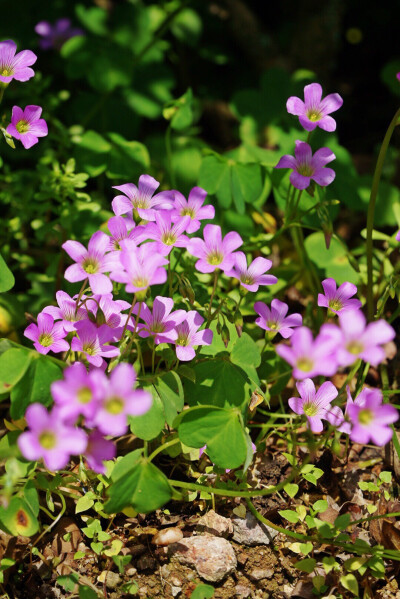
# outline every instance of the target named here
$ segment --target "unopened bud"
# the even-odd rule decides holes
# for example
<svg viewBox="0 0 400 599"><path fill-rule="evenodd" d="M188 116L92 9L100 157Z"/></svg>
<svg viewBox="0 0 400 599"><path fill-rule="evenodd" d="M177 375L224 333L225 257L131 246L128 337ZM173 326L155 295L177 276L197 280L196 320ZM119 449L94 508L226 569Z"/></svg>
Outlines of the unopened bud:
<svg viewBox="0 0 400 599"><path fill-rule="evenodd" d="M239 309L234 313L234 315L233 320L239 337L241 337L243 326L243 318L241 313Z"/></svg>
<svg viewBox="0 0 400 599"><path fill-rule="evenodd" d="M228 346L230 339L230 334L229 329L226 324L224 324L221 331L221 337L223 342L226 348Z"/></svg>

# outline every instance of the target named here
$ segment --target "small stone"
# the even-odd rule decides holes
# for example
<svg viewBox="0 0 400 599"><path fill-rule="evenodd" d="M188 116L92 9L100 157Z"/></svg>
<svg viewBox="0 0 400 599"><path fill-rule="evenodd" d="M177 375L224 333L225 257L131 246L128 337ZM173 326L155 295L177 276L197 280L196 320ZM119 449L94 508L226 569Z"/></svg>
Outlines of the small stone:
<svg viewBox="0 0 400 599"><path fill-rule="evenodd" d="M217 582L236 569L237 563L236 557L233 549L230 543L225 539L216 537L202 536L193 536L193 537L182 539L182 541L169 547L169 554L173 556L181 563L187 564L195 567L199 576L208 581L213 582Z"/></svg>
<svg viewBox="0 0 400 599"><path fill-rule="evenodd" d="M238 543L248 545L250 546L263 544L268 545L278 533L277 531L260 522L249 512L248 512L245 519L239 518L233 518L233 540Z"/></svg>
<svg viewBox="0 0 400 599"><path fill-rule="evenodd" d="M251 588L241 584L239 584L235 586L235 595L241 599L245 599L251 595Z"/></svg>
<svg viewBox="0 0 400 599"><path fill-rule="evenodd" d="M178 586L172 586L171 588L171 592L174 598L175 597L182 591L182 587Z"/></svg>
<svg viewBox="0 0 400 599"><path fill-rule="evenodd" d="M274 574L274 570L269 568L270 569L255 568L249 573L249 577L254 581L256 582L264 579L268 579L272 578Z"/></svg>
<svg viewBox="0 0 400 599"><path fill-rule="evenodd" d="M196 529L197 534L205 534L223 537L227 538L232 535L233 531L233 527L232 522L229 518L226 518L218 514L214 510L210 510L210 511L199 519Z"/></svg>
<svg viewBox="0 0 400 599"><path fill-rule="evenodd" d="M153 570L157 567L157 562L152 556L148 555L143 555L138 559L137 564L137 569L140 570L146 570L148 569Z"/></svg>
<svg viewBox="0 0 400 599"><path fill-rule="evenodd" d="M165 529L164 529L156 533L152 539L152 543L159 546L166 546L178 542L183 538L183 534L180 528L174 527Z"/></svg>
<svg viewBox="0 0 400 599"><path fill-rule="evenodd" d="M174 575L175 576L171 576L170 581L170 583L174 586L182 586L183 582L179 577Z"/></svg>
<svg viewBox="0 0 400 599"><path fill-rule="evenodd" d="M161 572L162 576L166 579L170 576L170 568L167 564L163 564L165 565L161 566Z"/></svg>
<svg viewBox="0 0 400 599"><path fill-rule="evenodd" d="M247 555L244 553L240 553L237 558L238 563L241 565L245 565L248 559L248 555Z"/></svg>
<svg viewBox="0 0 400 599"><path fill-rule="evenodd" d="M117 573L110 571L102 571L98 578L97 577L98 582L104 583L105 582L107 588L111 589L115 589L121 584L122 580L118 573Z"/></svg>
<svg viewBox="0 0 400 599"><path fill-rule="evenodd" d="M137 573L137 569L134 567L129 567L126 571L125 573L128 577L132 577L136 575Z"/></svg>

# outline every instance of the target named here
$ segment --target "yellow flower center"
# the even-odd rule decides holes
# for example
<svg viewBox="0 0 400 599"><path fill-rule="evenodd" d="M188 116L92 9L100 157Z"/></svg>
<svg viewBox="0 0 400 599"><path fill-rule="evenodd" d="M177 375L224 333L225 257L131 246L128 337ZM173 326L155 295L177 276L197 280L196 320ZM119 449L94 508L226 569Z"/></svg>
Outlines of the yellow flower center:
<svg viewBox="0 0 400 599"><path fill-rule="evenodd" d="M247 274L246 275L242 275L240 278L241 283L245 284L246 285L253 285L254 283L254 278Z"/></svg>
<svg viewBox="0 0 400 599"><path fill-rule="evenodd" d="M315 404L311 402L308 402L303 405L303 410L305 415L311 417L316 416L317 412L318 414L318 409L316 405Z"/></svg>
<svg viewBox="0 0 400 599"><path fill-rule="evenodd" d="M322 117L322 113L319 111L315 109L310 109L312 110L307 111L307 116L310 121L315 122L319 121Z"/></svg>
<svg viewBox="0 0 400 599"><path fill-rule="evenodd" d="M44 347L48 347L52 345L53 341L53 339L51 335L47 333L46 333L39 335L39 343Z"/></svg>
<svg viewBox="0 0 400 599"><path fill-rule="evenodd" d="M363 425L367 426L374 420L374 416L373 412L369 409L363 409L359 411L358 419L360 424Z"/></svg>
<svg viewBox="0 0 400 599"><path fill-rule="evenodd" d="M314 169L308 164L302 164L297 167L297 172L301 175L307 177L311 177L314 173Z"/></svg>
<svg viewBox="0 0 400 599"><path fill-rule="evenodd" d="M167 245L173 245L176 241L176 235L175 235L171 232L166 232L168 233L164 233L161 238L162 242Z"/></svg>
<svg viewBox="0 0 400 599"><path fill-rule="evenodd" d="M188 215L192 218L190 219L194 219L196 215L195 216L195 211L191 208L190 208L186 207L188 208L183 208L181 212L181 216L185 216Z"/></svg>
<svg viewBox="0 0 400 599"><path fill-rule="evenodd" d="M10 67L3 66L1 67L0 67L2 70L0 71L0 75L3 76L7 77L12 76L13 72L12 68Z"/></svg>
<svg viewBox="0 0 400 599"><path fill-rule="evenodd" d="M210 265L217 265L221 263L222 263L224 257L221 253L216 250L215 250L208 255L207 260Z"/></svg>
<svg viewBox="0 0 400 599"><path fill-rule="evenodd" d="M83 261L82 266L86 273L91 274L98 272L99 265L97 260L96 260L92 258L88 258Z"/></svg>
<svg viewBox="0 0 400 599"><path fill-rule="evenodd" d="M342 309L343 308L343 304L338 299L334 299L329 301L329 308L331 308L333 310L338 311Z"/></svg>
<svg viewBox="0 0 400 599"><path fill-rule="evenodd" d="M57 439L56 441L56 436L50 431L45 431L40 434L39 438L39 442L42 447L47 450L49 450L53 449L56 445Z"/></svg>
<svg viewBox="0 0 400 599"><path fill-rule="evenodd" d="M29 131L30 126L28 122L25 120L21 120L16 124L16 128L18 132L23 134Z"/></svg>
<svg viewBox="0 0 400 599"><path fill-rule="evenodd" d="M356 355L360 354L363 350L364 349L362 344L356 341L351 341L346 347L347 351L352 354L355 355Z"/></svg>
<svg viewBox="0 0 400 599"><path fill-rule="evenodd" d="M105 404L105 408L109 413L113 415L117 415L121 413L122 412L124 408L124 404L123 400L117 397L111 397Z"/></svg>
<svg viewBox="0 0 400 599"><path fill-rule="evenodd" d="M297 362L297 368L303 372L307 372L311 371L313 367L313 363L310 359L306 358L300 358Z"/></svg>
<svg viewBox="0 0 400 599"><path fill-rule="evenodd" d="M83 387L83 388L79 390L77 394L78 402L82 404L86 404L90 402L92 398L92 391L87 387Z"/></svg>

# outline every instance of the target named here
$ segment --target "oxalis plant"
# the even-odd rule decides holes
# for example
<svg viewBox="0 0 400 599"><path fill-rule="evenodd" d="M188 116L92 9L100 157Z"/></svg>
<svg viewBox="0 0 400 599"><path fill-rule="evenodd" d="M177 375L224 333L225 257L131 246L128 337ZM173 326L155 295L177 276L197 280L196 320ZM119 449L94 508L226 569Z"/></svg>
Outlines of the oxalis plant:
<svg viewBox="0 0 400 599"><path fill-rule="evenodd" d="M290 549L304 557L295 564L298 569L313 574L314 593L321 595L328 589L325 575L332 574L353 596L359 593L357 573L383 578L386 560L400 560L400 552L352 538L350 526L400 513L375 514L372 503L356 522L346 513L330 524L317 516L329 508L324 499L306 507L293 501L304 481L315 485L324 472L313 464L318 451L326 446L344 460L351 442L383 446L392 441L400 458L400 447L393 426L399 414L391 403L385 347L396 335L385 316L386 300L397 295L395 277L386 282L383 294L373 255L374 209L384 158L400 112L394 116L384 140L373 179L366 231L367 319L362 297L353 283L321 278L306 249L304 215L318 212L328 248L332 237L340 244L326 216L330 203L324 193L336 176L330 165L336 157L329 147L312 147L312 134L317 127L331 133L337 128L332 114L342 107L342 99L336 92L323 97L321 85L315 82L304 87L304 99L289 97L286 110L298 118L305 131L303 140L296 141L294 154L280 157L274 190L285 201L281 227L271 236L247 242L236 231L224 232L214 220L215 210L202 187L194 187L187 198L177 190L160 189L159 181L145 173L137 181L118 184L111 205L113 216L91 235L88 245L68 238L59 249L71 259L63 278L76 288L72 295L58 289L53 305L46 306L25 329L26 347L4 338L0 343L0 393L10 401L10 418L0 445L1 457L6 459L0 525L5 532L31 537L30 551L40 555L37 545L66 512L66 498L76 499L76 513L92 510L111 523L105 532L97 518L88 518L85 533L95 554L111 556L120 569L125 563L109 532L112 519L120 512L149 513L172 501L192 501L200 497L214 506L222 497L241 497L255 518L293 540ZM298 261L296 268L313 299L303 315L292 311L280 298L283 294L271 260L264 257L273 243L284 235L294 247ZM289 467L287 477L277 485L263 486L247 475L257 452L264 450L272 430L280 436ZM48 132L39 106L13 107L10 123L1 128L5 139L13 148L17 138L27 150ZM14 41L0 42L0 99L13 81L27 82L34 74L35 54L28 49L17 53ZM268 520L254 507L252 499L284 493L289 509L281 510L282 526ZM390 496L391 474L382 471L378 482L360 483L360 491ZM343 567L332 557L306 557L321 546L352 554ZM380 370L383 389L364 386L370 366ZM1 261L0 292L13 288L13 275ZM135 440L135 449L119 456L119 440ZM339 373L343 377L340 388L329 379ZM274 298L267 304L262 300L265 287ZM0 575L15 562L3 559ZM313 200L311 208L303 209L303 196ZM40 511L52 521L42 526ZM289 526L301 522L303 533ZM364 597L370 597L368 582L364 586Z"/></svg>

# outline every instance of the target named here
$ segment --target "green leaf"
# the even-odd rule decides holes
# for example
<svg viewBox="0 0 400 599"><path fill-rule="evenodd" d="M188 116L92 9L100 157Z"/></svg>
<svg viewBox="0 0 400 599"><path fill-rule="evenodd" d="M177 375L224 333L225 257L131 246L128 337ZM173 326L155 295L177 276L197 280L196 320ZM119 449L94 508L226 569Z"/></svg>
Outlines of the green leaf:
<svg viewBox="0 0 400 599"><path fill-rule="evenodd" d="M199 584L190 595L190 599L211 599L214 595L215 588L210 585L204 584Z"/></svg>
<svg viewBox="0 0 400 599"><path fill-rule="evenodd" d="M14 385L23 377L28 368L33 356L33 353L25 349L11 348L0 355L0 393L4 393L11 390Z"/></svg>
<svg viewBox="0 0 400 599"><path fill-rule="evenodd" d="M211 156L206 156L203 160L200 168L198 185L206 190L210 195L217 194L218 201L222 208L227 209L231 205L232 199L230 189L231 182L230 167L226 159L213 155Z"/></svg>
<svg viewBox="0 0 400 599"><path fill-rule="evenodd" d="M300 517L295 511L291 510L279 510L278 512L282 517L290 522L295 524L295 523L299 522L300 518Z"/></svg>
<svg viewBox="0 0 400 599"><path fill-rule="evenodd" d="M7 507L0 510L0 528L4 525L6 530L10 531L12 535L17 536L19 535L28 537L33 535L39 530L39 523L29 505L25 500L18 497L13 497Z"/></svg>
<svg viewBox="0 0 400 599"><path fill-rule="evenodd" d="M318 513L320 513L326 511L328 507L328 504L326 500L317 500L313 505L313 510L314 510Z"/></svg>
<svg viewBox="0 0 400 599"><path fill-rule="evenodd" d="M115 465L111 473L111 480L114 482L120 478L124 476L136 465L142 456L143 452L141 448L133 451L127 454L123 457L118 460Z"/></svg>
<svg viewBox="0 0 400 599"><path fill-rule="evenodd" d="M129 506L133 507L138 513L149 513L159 508L172 498L172 489L166 477L156 466L142 458L127 474L116 481L107 490L109 497L104 509L108 513L116 513Z"/></svg>
<svg viewBox="0 0 400 599"><path fill-rule="evenodd" d="M91 491L90 491L83 496L79 498L76 504L75 511L76 514L89 510L94 504L94 501L96 497L95 493Z"/></svg>
<svg viewBox="0 0 400 599"><path fill-rule="evenodd" d="M23 377L12 388L10 397L11 401L10 415L15 421L21 418L25 415L26 409L30 404L37 402L41 403L46 406L50 404L52 400L50 389L51 383L58 379L62 378L62 371L60 367L51 360L45 356L41 355L32 361Z"/></svg>
<svg viewBox="0 0 400 599"><path fill-rule="evenodd" d="M156 390L159 395L164 407L165 419L168 425L171 427L178 413L182 411L184 404L184 396L182 384L179 376L176 372L172 371L161 377L158 377L154 385Z"/></svg>
<svg viewBox="0 0 400 599"><path fill-rule="evenodd" d="M125 566L130 563L132 559L132 555L113 555L112 558L118 569L121 575L122 574L124 573Z"/></svg>
<svg viewBox="0 0 400 599"><path fill-rule="evenodd" d="M91 542L90 545L91 549L98 555L101 553L104 547L103 543L101 542Z"/></svg>
<svg viewBox="0 0 400 599"><path fill-rule="evenodd" d="M333 278L340 284L346 281L354 283L358 283L359 277L358 273L352 267L347 257L347 253L344 247L336 238L332 238L329 250L326 249L324 233L316 232L308 236L305 240L305 247L309 257L323 272L325 276Z"/></svg>
<svg viewBox="0 0 400 599"><path fill-rule="evenodd" d="M79 599L98 599L98 594L90 587L86 585L79 585Z"/></svg>
<svg viewBox="0 0 400 599"><path fill-rule="evenodd" d="M313 548L313 544L310 542L306 542L308 543L300 543L299 546L300 551L303 555L307 555L311 552Z"/></svg>
<svg viewBox="0 0 400 599"><path fill-rule="evenodd" d="M299 487L297 484L293 483L287 483L283 488L286 493L292 498L296 495L299 489Z"/></svg>
<svg viewBox="0 0 400 599"><path fill-rule="evenodd" d="M356 577L352 574L348 574L340 577L340 582L345 589L349 591L354 595L359 598L359 590L358 583Z"/></svg>
<svg viewBox="0 0 400 599"><path fill-rule="evenodd" d="M79 578L78 574L72 573L71 574L60 576L57 579L57 583L64 588L64 590L71 592L73 592L75 588L75 586L78 582Z"/></svg>
<svg viewBox="0 0 400 599"><path fill-rule="evenodd" d="M13 274L0 254L0 294L9 290L13 287L15 283L15 279Z"/></svg>
<svg viewBox="0 0 400 599"><path fill-rule="evenodd" d="M387 484L390 484L392 481L392 473L388 471L382 471L379 475L379 479L383 482Z"/></svg>
<svg viewBox="0 0 400 599"><path fill-rule="evenodd" d="M26 484L24 488L24 498L31 510L35 517L37 517L39 513L39 497L33 480L29 480Z"/></svg>
<svg viewBox="0 0 400 599"><path fill-rule="evenodd" d="M307 558L305 559L295 563L294 566L298 569L309 574L312 573L315 568L317 561L313 558Z"/></svg>
<svg viewBox="0 0 400 599"><path fill-rule="evenodd" d="M109 178L121 178L136 179L150 167L150 158L147 148L141 143L137 141L129 141L117 133L109 133L108 136L112 143L112 148L109 156L106 174Z"/></svg>
<svg viewBox="0 0 400 599"><path fill-rule="evenodd" d="M141 416L136 416L128 417L128 421L132 432L138 437L146 441L149 441L156 438L162 431L165 425L165 418L164 407L160 397L153 385L149 387L143 387L152 394L153 400L150 410Z"/></svg>
<svg viewBox="0 0 400 599"><path fill-rule="evenodd" d="M351 518L350 514L346 513L337 517L334 522L334 525L336 529L340 530L344 530L349 526L351 519Z"/></svg>
<svg viewBox="0 0 400 599"><path fill-rule="evenodd" d="M262 183L261 168L259 164L245 164L237 163L232 166L232 177L231 181L233 201L239 214L243 214L245 209L245 203L254 204L260 195L262 190Z"/></svg>
<svg viewBox="0 0 400 599"><path fill-rule="evenodd" d="M202 406L189 409L181 414L178 427L178 434L181 442L190 447L199 448L207 444L207 454L213 463L222 468L236 468L243 464L247 456L247 434L242 425L236 410L218 409L211 406Z"/></svg>

